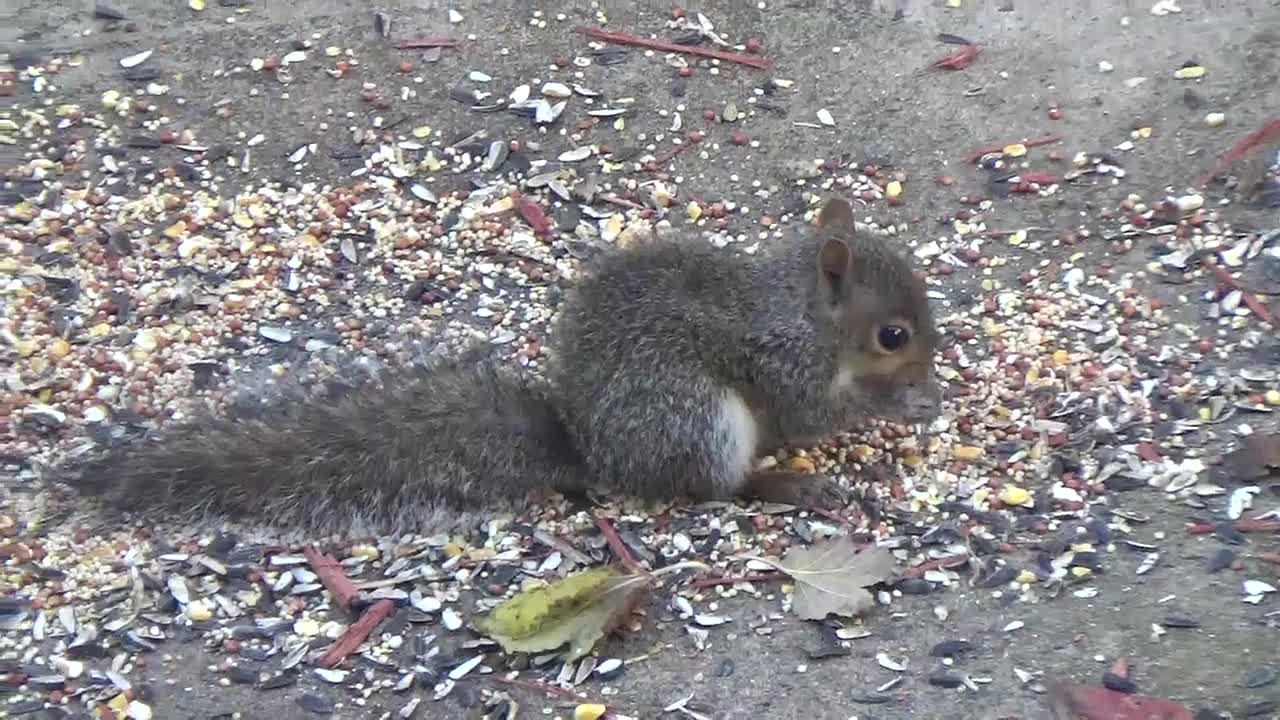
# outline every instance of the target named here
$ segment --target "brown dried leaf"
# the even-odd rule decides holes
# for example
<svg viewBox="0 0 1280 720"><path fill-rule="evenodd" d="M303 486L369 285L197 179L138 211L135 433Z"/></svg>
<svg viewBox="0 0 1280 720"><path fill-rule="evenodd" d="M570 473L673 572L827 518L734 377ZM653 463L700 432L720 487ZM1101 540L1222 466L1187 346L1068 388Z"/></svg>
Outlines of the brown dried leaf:
<svg viewBox="0 0 1280 720"><path fill-rule="evenodd" d="M829 614L851 617L861 614L874 605L874 596L864 588L889 578L893 571L894 563L892 555L884 548L871 548L861 552L850 536L844 535L804 548L792 548L781 562L760 558L789 575L796 583L792 604L793 611L802 618L810 620L822 620Z"/></svg>
<svg viewBox="0 0 1280 720"><path fill-rule="evenodd" d="M1280 434L1265 435L1261 434L1252 434L1244 438L1237 449L1227 454L1225 460L1239 481L1246 482L1267 477L1280 471Z"/></svg>

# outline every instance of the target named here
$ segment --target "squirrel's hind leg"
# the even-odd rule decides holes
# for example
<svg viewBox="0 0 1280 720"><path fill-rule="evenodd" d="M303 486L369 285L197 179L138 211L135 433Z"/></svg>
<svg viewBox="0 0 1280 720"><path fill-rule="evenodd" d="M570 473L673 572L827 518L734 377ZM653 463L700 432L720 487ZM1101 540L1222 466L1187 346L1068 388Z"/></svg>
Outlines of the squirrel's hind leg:
<svg viewBox="0 0 1280 720"><path fill-rule="evenodd" d="M605 485L636 495L657 499L690 498L698 500L731 500L741 493L757 451L760 432L752 413L737 393L723 389L703 377L663 377L660 385L652 384L652 378L636 374L637 382L612 382L600 393L590 398L590 411L582 414L577 434L592 476Z"/></svg>
<svg viewBox="0 0 1280 720"><path fill-rule="evenodd" d="M839 509L845 507L849 501L848 493L833 480L820 475L779 470L762 470L749 473L742 495L746 498L790 504L810 508Z"/></svg>

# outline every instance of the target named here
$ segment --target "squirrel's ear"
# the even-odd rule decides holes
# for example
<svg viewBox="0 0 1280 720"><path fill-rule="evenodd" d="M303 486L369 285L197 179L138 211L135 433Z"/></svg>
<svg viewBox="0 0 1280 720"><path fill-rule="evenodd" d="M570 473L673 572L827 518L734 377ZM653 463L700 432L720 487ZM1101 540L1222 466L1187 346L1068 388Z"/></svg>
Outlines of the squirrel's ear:
<svg viewBox="0 0 1280 720"><path fill-rule="evenodd" d="M833 305L838 304L843 298L853 267L854 260L852 251L844 240L837 238L828 238L823 240L818 256L818 282L827 302Z"/></svg>
<svg viewBox="0 0 1280 720"><path fill-rule="evenodd" d="M835 229L839 228L853 230L855 223L852 206L845 200L840 198L829 199L819 212L817 223L820 228L827 229Z"/></svg>

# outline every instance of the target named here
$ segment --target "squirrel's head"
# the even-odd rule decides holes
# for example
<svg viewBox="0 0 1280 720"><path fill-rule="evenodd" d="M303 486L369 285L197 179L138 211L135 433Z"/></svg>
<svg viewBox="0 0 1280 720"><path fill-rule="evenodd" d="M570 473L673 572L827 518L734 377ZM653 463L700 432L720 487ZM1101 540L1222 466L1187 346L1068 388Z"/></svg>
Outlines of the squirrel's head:
<svg viewBox="0 0 1280 720"><path fill-rule="evenodd" d="M914 273L906 257L892 249L884 240L856 231L852 208L845 200L830 199L819 212L816 267L817 313L837 357L831 391L855 404L865 403L868 414L903 422L928 422L940 412L941 392L935 376L934 357L939 340L923 280Z"/></svg>

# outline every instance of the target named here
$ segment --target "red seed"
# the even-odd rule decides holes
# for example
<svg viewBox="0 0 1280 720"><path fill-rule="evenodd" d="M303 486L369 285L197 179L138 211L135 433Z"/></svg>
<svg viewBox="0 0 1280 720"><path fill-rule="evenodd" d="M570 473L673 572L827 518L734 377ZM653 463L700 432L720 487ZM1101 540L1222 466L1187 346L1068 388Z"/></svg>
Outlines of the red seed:
<svg viewBox="0 0 1280 720"><path fill-rule="evenodd" d="M704 133L695 130L690 132L687 137L689 141L696 144L701 142L704 138Z"/></svg>
<svg viewBox="0 0 1280 720"><path fill-rule="evenodd" d="M672 10L672 15L673 19L679 19L687 17L687 11L684 7L676 6Z"/></svg>
<svg viewBox="0 0 1280 720"><path fill-rule="evenodd" d="M748 138L744 132L740 131L735 131L732 135L732 142L736 145L742 146L747 144Z"/></svg>
<svg viewBox="0 0 1280 720"><path fill-rule="evenodd" d="M757 54L761 53L763 50L763 41L758 38L752 37L747 40L745 44L745 48L748 53Z"/></svg>
<svg viewBox="0 0 1280 720"><path fill-rule="evenodd" d="M709 109L704 111L703 116L705 120L710 121L714 121L717 117L717 113L713 110Z"/></svg>
<svg viewBox="0 0 1280 720"><path fill-rule="evenodd" d="M950 186L954 184L955 180L952 176L945 175L937 177L937 184L944 186Z"/></svg>
<svg viewBox="0 0 1280 720"><path fill-rule="evenodd" d="M1054 120L1059 120L1063 118L1063 113L1060 108L1056 107L1051 107L1048 111L1048 115L1049 119Z"/></svg>
<svg viewBox="0 0 1280 720"><path fill-rule="evenodd" d="M400 72L405 73L410 73L414 71L414 66L411 62L405 61L400 64L399 67Z"/></svg>
<svg viewBox="0 0 1280 720"><path fill-rule="evenodd" d="M678 76L686 78L692 76L694 72L693 68L690 66L683 66L678 71Z"/></svg>

